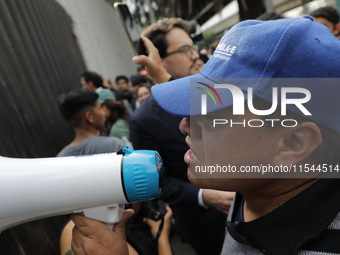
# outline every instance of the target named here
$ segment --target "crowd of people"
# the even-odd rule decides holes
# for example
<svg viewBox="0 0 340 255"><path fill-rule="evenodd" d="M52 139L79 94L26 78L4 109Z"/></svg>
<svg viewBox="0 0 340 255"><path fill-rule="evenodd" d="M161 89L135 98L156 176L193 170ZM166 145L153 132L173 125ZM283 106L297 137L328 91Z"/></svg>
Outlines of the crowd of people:
<svg viewBox="0 0 340 255"><path fill-rule="evenodd" d="M136 61L140 61L141 67L137 68L138 73L129 78L123 74L116 77L113 83L94 71L85 71L80 78L81 88L71 91L60 96L59 101L59 108L64 118L71 124L75 131L75 138L57 156L69 156L100 153L117 151L126 144L131 146L135 149L149 149L156 150L161 154L166 170L166 178L162 188L161 202L171 205L176 231L184 242L190 243L198 254L204 254L208 251L212 254L219 254L222 247L223 235L226 217L233 195L226 192L199 189L190 184L186 175L186 164L181 156L187 148L184 137L178 129L180 118L171 116L157 106L151 96L151 88L155 84L197 73L202 69L207 59L202 55L200 56L193 46L193 42L190 37L187 22L177 18L162 20L146 29L143 35L144 43L149 46L155 44L158 48L147 54L141 50L145 47L139 49L141 54ZM137 242L130 242L138 250L138 254L143 254ZM152 202L150 210L162 210ZM217 227L211 229L211 222ZM155 43L161 38L162 43ZM186 203L192 204L189 208ZM192 217L193 213L198 216Z"/></svg>
<svg viewBox="0 0 340 255"><path fill-rule="evenodd" d="M333 94L340 92L336 86L308 87L315 99L314 104L319 104L312 116L305 118L294 112L287 113L290 119L302 120L293 128L242 128L236 127L214 131L206 118L190 117L190 78L212 79L217 78L338 78L340 43L336 39L340 33L339 16L335 8L325 7L312 12L308 17L289 19L275 16L276 21L247 21L237 24L223 36L214 55L208 58L197 51L190 36L187 22L177 18L162 19L146 28L142 33L138 53L131 61L140 66L130 80L125 74L115 77L114 83L96 72L86 71L80 77L81 88L62 94L59 99L60 112L75 130L75 138L59 152L58 156L71 156L119 151L125 144L137 149L147 149L159 151L166 169L160 200L132 205L136 213L126 209L122 221L109 231L103 224L80 215L74 215L65 228L61 240L61 254L161 254L168 255L173 253L169 241L172 226L183 242L190 244L196 254L333 254L340 253L340 247L334 243L339 233L340 190L338 180L320 179L294 179L288 178L270 179L198 178L191 172L198 163L227 165L262 164L339 164L337 153L326 157L327 151L340 151L339 104ZM266 107L271 100L265 90L269 88L258 85L256 94L259 105ZM216 110L231 118L231 103ZM148 219L149 210L163 211L160 218ZM253 113L246 111L245 119L254 119ZM274 112L271 119L282 119ZM326 25L327 29L315 23Z"/></svg>

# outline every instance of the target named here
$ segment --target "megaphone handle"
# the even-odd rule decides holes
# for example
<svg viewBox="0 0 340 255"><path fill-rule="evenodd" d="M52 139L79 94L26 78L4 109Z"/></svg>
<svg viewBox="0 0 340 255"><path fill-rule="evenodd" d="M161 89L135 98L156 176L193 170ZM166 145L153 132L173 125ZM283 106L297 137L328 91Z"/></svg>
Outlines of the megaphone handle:
<svg viewBox="0 0 340 255"><path fill-rule="evenodd" d="M98 207L85 209L84 210L76 211L73 213L78 213L83 212L86 217L94 219L102 222L106 224L107 227L111 230L113 229L114 223L116 223L120 221L122 217L124 209L124 205L122 204L113 204L111 205Z"/></svg>
<svg viewBox="0 0 340 255"><path fill-rule="evenodd" d="M108 229L112 231L114 226L114 224L111 224L107 223L105 224Z"/></svg>

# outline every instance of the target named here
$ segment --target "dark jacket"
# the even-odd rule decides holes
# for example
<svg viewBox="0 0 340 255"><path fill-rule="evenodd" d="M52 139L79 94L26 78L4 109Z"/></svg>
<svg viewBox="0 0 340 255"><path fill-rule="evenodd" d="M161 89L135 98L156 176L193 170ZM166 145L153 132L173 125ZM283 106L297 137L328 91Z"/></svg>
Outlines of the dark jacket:
<svg viewBox="0 0 340 255"><path fill-rule="evenodd" d="M218 254L222 246L225 228L226 215L211 209L206 209L198 205L198 193L199 189L195 187L188 181L187 174L187 166L183 158L185 153L189 148L185 142L185 136L179 130L180 117L174 116L164 111L155 101L151 95L132 115L129 120L130 134L131 139L134 149L148 149L157 150L160 154L164 162L166 169L166 178L164 182L162 193L162 199L172 207L174 214L176 228L182 238L190 243L201 254Z"/></svg>

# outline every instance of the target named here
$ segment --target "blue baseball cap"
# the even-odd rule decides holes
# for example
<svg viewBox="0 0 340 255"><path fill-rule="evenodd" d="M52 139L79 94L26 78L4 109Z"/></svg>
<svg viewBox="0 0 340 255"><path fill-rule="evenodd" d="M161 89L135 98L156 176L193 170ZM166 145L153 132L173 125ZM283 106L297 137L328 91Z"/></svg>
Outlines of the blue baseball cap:
<svg viewBox="0 0 340 255"><path fill-rule="evenodd" d="M211 99L207 108L209 112L232 106L233 102L232 93L225 93L214 88L214 84L229 83L239 88L244 94L244 100L247 100L247 95L251 86L253 94L270 103L273 99L272 88L276 87L280 90L286 86L289 79L289 87L295 86L304 88L310 92L310 98L306 98L306 107L311 114L304 117L331 129L340 131L340 71L340 42L324 25L314 22L311 16L305 15L299 18L268 21L248 20L237 24L225 34L219 43L213 55L206 64L200 73L151 87L153 96L162 108L172 114L180 116L192 116L201 114L201 97L202 91L209 93ZM303 116L301 110L289 105L287 109Z"/></svg>

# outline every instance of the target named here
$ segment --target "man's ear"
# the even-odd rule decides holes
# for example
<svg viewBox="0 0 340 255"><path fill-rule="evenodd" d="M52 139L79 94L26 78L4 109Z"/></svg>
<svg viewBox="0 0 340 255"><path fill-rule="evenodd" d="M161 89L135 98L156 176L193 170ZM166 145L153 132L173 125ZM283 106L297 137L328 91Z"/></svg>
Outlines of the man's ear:
<svg viewBox="0 0 340 255"><path fill-rule="evenodd" d="M296 164L308 158L313 151L320 145L322 141L322 137L321 132L319 128L315 123L311 122L304 122L293 128L288 128L282 132L282 136L277 140L276 145L276 153L274 159L274 164L280 164L285 165Z"/></svg>
<svg viewBox="0 0 340 255"><path fill-rule="evenodd" d="M163 67L167 70L167 63L166 58L161 58L161 62Z"/></svg>
<svg viewBox="0 0 340 255"><path fill-rule="evenodd" d="M94 119L93 121L93 115L91 111L89 110L87 110L84 114L84 120L85 118L86 122L93 123Z"/></svg>
<svg viewBox="0 0 340 255"><path fill-rule="evenodd" d="M340 31L340 22L336 24L335 25L335 29L339 35Z"/></svg>
<svg viewBox="0 0 340 255"><path fill-rule="evenodd" d="M92 81L88 81L87 84L88 84L88 88L95 90L96 88L96 87Z"/></svg>

